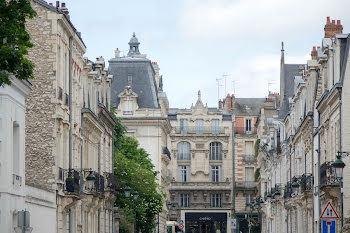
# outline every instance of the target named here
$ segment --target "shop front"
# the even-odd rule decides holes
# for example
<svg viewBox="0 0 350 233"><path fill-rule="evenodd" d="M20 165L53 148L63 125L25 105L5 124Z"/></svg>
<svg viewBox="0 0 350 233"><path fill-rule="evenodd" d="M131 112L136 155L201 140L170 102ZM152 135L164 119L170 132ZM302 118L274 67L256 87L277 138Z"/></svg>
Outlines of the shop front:
<svg viewBox="0 0 350 233"><path fill-rule="evenodd" d="M227 231L227 224L228 214L225 212L217 213L219 212L188 212L186 213L185 214L185 232L188 233L226 233Z"/></svg>

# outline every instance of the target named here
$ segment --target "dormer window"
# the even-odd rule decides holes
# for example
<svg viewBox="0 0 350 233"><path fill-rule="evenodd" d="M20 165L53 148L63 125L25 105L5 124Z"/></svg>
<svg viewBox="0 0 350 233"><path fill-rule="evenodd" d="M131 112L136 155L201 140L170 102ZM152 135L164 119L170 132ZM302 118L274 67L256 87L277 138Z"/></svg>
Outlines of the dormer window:
<svg viewBox="0 0 350 233"><path fill-rule="evenodd" d="M124 103L124 112L123 110L124 115L129 115L133 114L133 100L129 98L127 98Z"/></svg>
<svg viewBox="0 0 350 233"><path fill-rule="evenodd" d="M128 84L131 85L132 83L132 75L130 74L128 74Z"/></svg>

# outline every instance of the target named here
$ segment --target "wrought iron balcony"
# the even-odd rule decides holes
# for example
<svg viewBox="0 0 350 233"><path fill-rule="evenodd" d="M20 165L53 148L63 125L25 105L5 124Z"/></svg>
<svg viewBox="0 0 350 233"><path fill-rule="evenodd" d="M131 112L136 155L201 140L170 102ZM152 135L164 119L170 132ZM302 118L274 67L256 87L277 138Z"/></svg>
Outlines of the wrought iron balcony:
<svg viewBox="0 0 350 233"><path fill-rule="evenodd" d="M232 183L228 181L226 182L182 182L172 181L169 190L175 191L180 190L220 190L227 191L232 190Z"/></svg>
<svg viewBox="0 0 350 233"><path fill-rule="evenodd" d="M332 162L324 162L320 167L320 187L322 188L326 186L330 186L339 185L339 181L335 176L335 170L332 166Z"/></svg>
<svg viewBox="0 0 350 233"><path fill-rule="evenodd" d="M255 156L250 154L246 155L244 155L243 158L243 162L246 163L256 163L257 160Z"/></svg>
<svg viewBox="0 0 350 233"><path fill-rule="evenodd" d="M303 174L301 178L301 192L303 192L312 191L313 179L313 178L312 174Z"/></svg>
<svg viewBox="0 0 350 233"><path fill-rule="evenodd" d="M235 188L238 190L253 190L257 189L257 183L253 181L242 181L238 182L235 182Z"/></svg>
<svg viewBox="0 0 350 233"><path fill-rule="evenodd" d="M84 171L84 192L88 193L89 194L103 194L104 192L105 186L104 181L104 176L94 171ZM93 185L90 188L89 185L87 177L91 174L95 177Z"/></svg>
<svg viewBox="0 0 350 233"><path fill-rule="evenodd" d="M66 169L63 174L63 178L65 181L64 187L64 191L68 193L73 193L79 195L80 191L80 174L77 170L71 169Z"/></svg>
<svg viewBox="0 0 350 233"><path fill-rule="evenodd" d="M200 135L209 134L216 135L221 134L225 134L225 130L223 126L215 127L208 126L200 127L190 126L186 126L188 127L175 127L175 133L178 134L185 134L183 135L191 134Z"/></svg>
<svg viewBox="0 0 350 233"><path fill-rule="evenodd" d="M287 183L284 188L284 198L286 199L291 197L292 195L292 189L291 182L287 182Z"/></svg>
<svg viewBox="0 0 350 233"><path fill-rule="evenodd" d="M239 134L242 135L246 134L247 135L256 134L257 132L257 128L255 127L235 127L235 134Z"/></svg>
<svg viewBox="0 0 350 233"><path fill-rule="evenodd" d="M112 191L118 191L120 187L119 188L119 184L116 176L112 173L104 173L104 174L106 178L106 184L105 186L106 190L114 192Z"/></svg>

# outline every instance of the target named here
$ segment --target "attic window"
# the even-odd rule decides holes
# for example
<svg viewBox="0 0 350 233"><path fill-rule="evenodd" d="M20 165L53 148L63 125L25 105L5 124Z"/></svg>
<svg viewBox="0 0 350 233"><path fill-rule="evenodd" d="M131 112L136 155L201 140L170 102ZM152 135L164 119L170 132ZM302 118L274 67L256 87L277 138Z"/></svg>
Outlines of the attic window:
<svg viewBox="0 0 350 233"><path fill-rule="evenodd" d="M130 74L128 74L128 84L131 84L132 82L132 75Z"/></svg>

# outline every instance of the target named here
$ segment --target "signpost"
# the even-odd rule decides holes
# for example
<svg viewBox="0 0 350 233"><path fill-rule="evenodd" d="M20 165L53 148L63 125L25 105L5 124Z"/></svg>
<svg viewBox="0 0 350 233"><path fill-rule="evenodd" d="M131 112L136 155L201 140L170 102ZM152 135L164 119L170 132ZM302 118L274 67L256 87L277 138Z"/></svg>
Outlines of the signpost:
<svg viewBox="0 0 350 233"><path fill-rule="evenodd" d="M236 229L236 219L231 219L230 224L231 222L230 226L231 224L231 229Z"/></svg>
<svg viewBox="0 0 350 233"><path fill-rule="evenodd" d="M339 217L337 213L330 202L329 200L320 217L321 220L323 220L322 223L322 233L336 233L336 221Z"/></svg>

